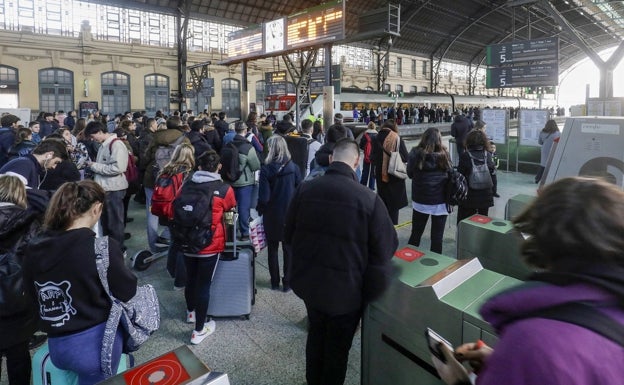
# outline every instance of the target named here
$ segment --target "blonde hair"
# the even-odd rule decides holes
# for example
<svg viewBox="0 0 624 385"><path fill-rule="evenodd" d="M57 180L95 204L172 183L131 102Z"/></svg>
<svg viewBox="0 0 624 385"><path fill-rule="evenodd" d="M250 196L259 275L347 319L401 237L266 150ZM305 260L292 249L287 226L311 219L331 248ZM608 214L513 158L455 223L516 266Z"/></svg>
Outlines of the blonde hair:
<svg viewBox="0 0 624 385"><path fill-rule="evenodd" d="M166 164L162 171L163 174L172 175L181 172L180 169L187 171L194 169L195 165L194 148L191 144L185 143L181 143L175 148L170 161Z"/></svg>
<svg viewBox="0 0 624 385"><path fill-rule="evenodd" d="M26 189L24 184L21 179L16 176L3 174L5 175L0 175L0 202L12 203L23 208L27 208L27 200Z"/></svg>
<svg viewBox="0 0 624 385"><path fill-rule="evenodd" d="M275 163L282 164L291 159L291 155L289 151L285 140L282 136L278 135L273 135L267 140L268 152L266 159L267 164L275 162Z"/></svg>

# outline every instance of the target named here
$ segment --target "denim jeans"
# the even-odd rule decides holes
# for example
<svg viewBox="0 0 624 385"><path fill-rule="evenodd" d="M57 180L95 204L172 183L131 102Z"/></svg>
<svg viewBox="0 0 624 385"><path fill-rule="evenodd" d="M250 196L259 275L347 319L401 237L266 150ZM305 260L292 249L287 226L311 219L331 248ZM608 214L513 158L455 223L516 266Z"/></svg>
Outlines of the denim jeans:
<svg viewBox="0 0 624 385"><path fill-rule="evenodd" d="M78 373L79 385L91 385L102 381L108 377L101 371L101 346L106 324L102 323L83 331L60 337L49 337L49 345L50 357L54 365L60 369L72 371ZM123 343L123 335L121 329L118 328L113 346L112 365L113 373L117 372L122 353Z"/></svg>
<svg viewBox="0 0 624 385"><path fill-rule="evenodd" d="M208 257L193 257L185 256L184 259L186 265L187 279L185 290L185 297L187 306L187 310L191 311L195 310L196 320L195 331L202 331L204 324L208 320L206 316L209 304L210 296L210 288L213 277L218 261L218 255Z"/></svg>
<svg viewBox="0 0 624 385"><path fill-rule="evenodd" d="M146 187L143 189L145 190L146 204L145 202L146 210L147 237L149 250L155 253L158 249L155 244L158 237L159 222L159 218L156 216L151 214L150 208L154 189Z"/></svg>
<svg viewBox="0 0 624 385"><path fill-rule="evenodd" d="M127 190L120 190L118 191L107 191L105 197L105 202L100 221L102 226L103 234L115 239L124 250L124 230L125 226L124 215L124 209L123 200Z"/></svg>
<svg viewBox="0 0 624 385"><path fill-rule="evenodd" d="M238 208L239 219L238 222L241 236L249 236L249 223L251 203L254 185L248 185L250 186L235 187L234 190Z"/></svg>
<svg viewBox="0 0 624 385"><path fill-rule="evenodd" d="M374 191L375 189L375 176L374 167L369 163L364 162L363 164L362 175L360 182L363 185L368 185L369 188Z"/></svg>

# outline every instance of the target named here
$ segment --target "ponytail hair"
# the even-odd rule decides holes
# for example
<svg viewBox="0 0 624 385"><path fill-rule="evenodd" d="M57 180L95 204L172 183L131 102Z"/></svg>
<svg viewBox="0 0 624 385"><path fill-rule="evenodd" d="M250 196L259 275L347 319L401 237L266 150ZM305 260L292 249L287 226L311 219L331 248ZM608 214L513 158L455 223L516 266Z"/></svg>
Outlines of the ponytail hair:
<svg viewBox="0 0 624 385"><path fill-rule="evenodd" d="M70 227L75 220L85 213L97 202L105 203L105 192L101 186L92 180L83 180L79 182L69 182L62 184L52 197L44 218L44 228L50 230L63 231Z"/></svg>

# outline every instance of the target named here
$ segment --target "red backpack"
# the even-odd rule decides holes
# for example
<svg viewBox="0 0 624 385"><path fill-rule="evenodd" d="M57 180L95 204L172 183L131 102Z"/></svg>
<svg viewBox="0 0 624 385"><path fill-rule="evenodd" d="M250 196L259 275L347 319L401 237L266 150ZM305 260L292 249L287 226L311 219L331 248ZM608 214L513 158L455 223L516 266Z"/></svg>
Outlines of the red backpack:
<svg viewBox="0 0 624 385"><path fill-rule="evenodd" d="M128 159L127 168L124 174L129 184L130 183L137 182L139 178L139 171L135 162L134 157L132 153L128 151ZM109 145L109 151L112 155L112 146L114 142L121 139L113 139Z"/></svg>
<svg viewBox="0 0 624 385"><path fill-rule="evenodd" d="M371 137L367 134L369 133L364 133L364 137L366 141L364 148L364 162L368 164L372 163L371 162L370 155L371 155L372 147L372 142Z"/></svg>
<svg viewBox="0 0 624 385"><path fill-rule="evenodd" d="M164 219L171 221L174 215L173 202L178 195L184 182L185 173L181 172L173 175L163 174L159 175L156 179L151 203L150 210L152 214Z"/></svg>

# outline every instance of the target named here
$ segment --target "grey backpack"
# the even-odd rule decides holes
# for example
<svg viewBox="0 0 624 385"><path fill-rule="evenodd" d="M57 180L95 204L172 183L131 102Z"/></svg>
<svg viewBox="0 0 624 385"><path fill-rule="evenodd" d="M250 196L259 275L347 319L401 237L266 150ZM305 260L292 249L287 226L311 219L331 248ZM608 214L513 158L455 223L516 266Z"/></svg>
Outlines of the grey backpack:
<svg viewBox="0 0 624 385"><path fill-rule="evenodd" d="M483 153L484 157L483 160L483 164L479 165L475 165L474 160L475 158L468 152L471 161L472 167L471 173L468 178L468 184L471 189L476 190L482 190L494 187L491 175L487 163L487 154L485 150Z"/></svg>

